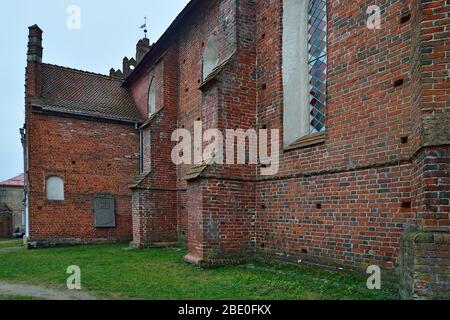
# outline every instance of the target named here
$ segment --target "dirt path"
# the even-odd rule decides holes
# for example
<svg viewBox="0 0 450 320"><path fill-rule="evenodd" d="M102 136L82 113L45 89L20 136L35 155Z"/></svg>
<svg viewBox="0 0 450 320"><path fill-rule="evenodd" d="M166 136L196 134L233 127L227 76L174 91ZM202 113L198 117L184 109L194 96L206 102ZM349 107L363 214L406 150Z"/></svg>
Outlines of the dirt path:
<svg viewBox="0 0 450 320"><path fill-rule="evenodd" d="M48 300L97 300L97 298L90 295L90 294L78 291L62 290L51 289L40 286L27 285L21 284L13 284L0 281L0 301L1 299L1 295L30 297Z"/></svg>

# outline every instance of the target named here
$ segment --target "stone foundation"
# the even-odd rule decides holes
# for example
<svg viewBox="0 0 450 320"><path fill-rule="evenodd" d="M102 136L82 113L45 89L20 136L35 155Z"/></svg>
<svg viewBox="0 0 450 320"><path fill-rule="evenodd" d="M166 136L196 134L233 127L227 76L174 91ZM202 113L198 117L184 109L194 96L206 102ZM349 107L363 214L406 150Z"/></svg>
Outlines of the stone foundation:
<svg viewBox="0 0 450 320"><path fill-rule="evenodd" d="M67 247L85 245L105 244L112 243L119 243L128 242L131 240L129 236L125 238L121 238L113 240L111 239L78 239L72 238L38 239L28 239L24 238L24 244L27 249L41 249L63 247Z"/></svg>

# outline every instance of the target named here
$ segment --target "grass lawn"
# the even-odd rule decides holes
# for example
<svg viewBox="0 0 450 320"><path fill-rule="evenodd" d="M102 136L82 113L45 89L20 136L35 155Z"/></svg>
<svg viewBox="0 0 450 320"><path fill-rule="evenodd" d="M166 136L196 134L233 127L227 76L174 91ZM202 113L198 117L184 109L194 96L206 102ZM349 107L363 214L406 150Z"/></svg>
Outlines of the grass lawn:
<svg viewBox="0 0 450 320"><path fill-rule="evenodd" d="M23 245L23 240L21 239L10 239L0 238L0 249L7 248L15 248L22 247Z"/></svg>
<svg viewBox="0 0 450 320"><path fill-rule="evenodd" d="M366 278L331 272L322 270L283 264L261 264L256 262L248 265L226 267L208 270L203 270L182 262L185 251L178 249L161 249L127 250L127 244L115 244L38 250L30 251L24 250L0 253L0 281L51 286L58 289L64 289L67 277L66 270L69 265L79 265L82 273L81 278L83 289L99 297L126 299L199 299L203 300L222 299L287 299L291 300L304 299L397 299L396 292L387 290L373 291L366 289Z"/></svg>

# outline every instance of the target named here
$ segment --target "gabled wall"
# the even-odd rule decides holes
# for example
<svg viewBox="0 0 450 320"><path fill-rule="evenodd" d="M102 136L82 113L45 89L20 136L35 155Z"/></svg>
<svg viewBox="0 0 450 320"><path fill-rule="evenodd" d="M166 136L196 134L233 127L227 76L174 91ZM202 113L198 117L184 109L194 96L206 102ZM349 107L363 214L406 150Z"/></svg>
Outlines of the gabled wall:
<svg viewBox="0 0 450 320"><path fill-rule="evenodd" d="M138 170L138 136L133 126L82 120L33 113L32 118L27 120L27 128L32 131L27 135L29 160L28 175L29 237L28 242L30 246L49 246L57 244L123 241L130 241L132 237L131 214L131 193L129 186ZM93 201L96 194L112 194L115 199L116 228L95 228L94 223ZM58 176L64 180L64 201L52 201L46 199L46 179L51 176Z"/></svg>
<svg viewBox="0 0 450 320"><path fill-rule="evenodd" d="M25 148L25 172L28 212L28 224L27 241L30 248L46 246L102 242L129 241L132 237L131 210L131 193L129 186L138 173L139 163L139 136L133 123L124 123L120 121L106 121L97 117L81 117L74 115L50 114L33 110L41 94L42 80L42 32L38 26L31 26L30 31L28 49L28 62L26 70L25 99L25 127L26 131ZM116 228L96 228L94 223L93 200L97 194L109 194L115 198ZM46 178L56 175L64 180L64 201L47 201L46 190ZM87 73L86 77L104 76Z"/></svg>

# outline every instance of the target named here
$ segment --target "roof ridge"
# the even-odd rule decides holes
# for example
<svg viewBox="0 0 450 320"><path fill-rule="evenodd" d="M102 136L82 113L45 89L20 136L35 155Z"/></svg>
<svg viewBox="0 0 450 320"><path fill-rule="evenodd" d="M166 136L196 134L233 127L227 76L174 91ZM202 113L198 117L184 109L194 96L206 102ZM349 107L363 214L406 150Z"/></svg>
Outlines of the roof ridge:
<svg viewBox="0 0 450 320"><path fill-rule="evenodd" d="M108 80L116 82L122 82L122 80L108 75L94 72L78 69L73 68L54 64L46 63L42 63L42 65L69 71L73 72L78 73L95 76L103 78L106 80Z"/></svg>
<svg viewBox="0 0 450 320"><path fill-rule="evenodd" d="M0 181L0 186L23 186L24 182L24 175L23 173L18 175L3 181Z"/></svg>
<svg viewBox="0 0 450 320"><path fill-rule="evenodd" d="M125 88L120 80L103 75L83 71L55 65L43 64L42 69L43 77L42 90L37 103L36 107L42 107L42 112L53 111L58 112L63 112L82 115L93 115L105 117L135 120L141 122L142 116L136 106L132 94L128 88Z"/></svg>

